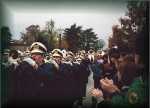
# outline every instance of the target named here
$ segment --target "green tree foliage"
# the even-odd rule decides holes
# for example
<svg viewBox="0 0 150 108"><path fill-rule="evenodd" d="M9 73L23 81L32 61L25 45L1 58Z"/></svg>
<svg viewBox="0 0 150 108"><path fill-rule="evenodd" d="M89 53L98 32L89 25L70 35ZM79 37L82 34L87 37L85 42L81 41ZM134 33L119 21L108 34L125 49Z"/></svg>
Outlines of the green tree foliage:
<svg viewBox="0 0 150 108"><path fill-rule="evenodd" d="M98 42L97 38L98 39L96 34L94 33L92 28L89 28L85 30L83 30L81 26L77 26L76 24L72 24L70 28L66 28L64 32L64 36L67 42L69 47L68 49L73 51L84 50L89 51L87 50L94 49L94 50L98 49L97 42Z"/></svg>
<svg viewBox="0 0 150 108"><path fill-rule="evenodd" d="M95 49L96 47L97 39L98 39L95 33L94 33L92 28L88 28L90 29L83 30L82 34L80 38L80 41L81 49L87 50L87 51L91 49Z"/></svg>
<svg viewBox="0 0 150 108"><path fill-rule="evenodd" d="M130 50L128 48L129 44L128 40L129 42L129 38L128 34L124 34L127 33L121 28L117 25L115 25L112 27L113 35L111 39L112 44L111 42L112 45L117 45L119 47L120 51L125 52L129 52Z"/></svg>
<svg viewBox="0 0 150 108"><path fill-rule="evenodd" d="M49 40L49 36L47 32L48 31L42 30L39 32L39 35L37 41L42 43L49 49L50 49L49 45L50 47L48 40Z"/></svg>
<svg viewBox="0 0 150 108"><path fill-rule="evenodd" d="M11 38L12 35L11 34L9 27L4 26L4 27L1 28L1 48L3 53L4 49L8 49L9 47L9 45Z"/></svg>
<svg viewBox="0 0 150 108"><path fill-rule="evenodd" d="M127 6L128 10L129 11L125 14L128 15L130 17L133 28L135 26L137 26L137 32L140 32L141 31L143 27L146 22L146 11L148 2L142 1L129 1Z"/></svg>
<svg viewBox="0 0 150 108"><path fill-rule="evenodd" d="M98 50L102 49L104 47L105 43L103 39L99 39L99 41L98 39L95 45L95 49Z"/></svg>
<svg viewBox="0 0 150 108"><path fill-rule="evenodd" d="M78 51L80 46L80 37L82 30L81 31L82 27L80 26L75 25L77 24L73 24L73 26L72 24L70 28L66 28L64 31L64 36L67 42L68 42L69 48L68 49L72 51Z"/></svg>
<svg viewBox="0 0 150 108"><path fill-rule="evenodd" d="M97 35L94 33L92 28L89 28L85 30L82 29L82 26L78 26L75 24L71 25L71 27L64 30L64 36L62 36L62 29L56 29L55 26L55 22L53 20L49 20L51 21L46 22L46 25L44 30L40 30L40 29L39 25L30 25L30 26L26 28L26 33L21 33L23 42L28 43L26 44L30 45L34 42L37 41L41 42L46 45L46 47L50 50L54 49L55 48L66 47L70 50L73 51L84 50L88 51L88 50L92 49L96 50L102 48L103 46L103 41L100 46L100 44L98 40Z"/></svg>
<svg viewBox="0 0 150 108"><path fill-rule="evenodd" d="M46 22L46 31L48 34L48 41L49 49L51 50L55 48L56 46L57 48L56 44L58 39L59 34L57 30L55 28L55 23L51 18L51 20Z"/></svg>
<svg viewBox="0 0 150 108"><path fill-rule="evenodd" d="M9 46L12 34L11 36L11 33L9 27L5 26L4 25L1 29L0 39L1 43L0 44L1 44L0 55L0 63L1 77L1 100L2 104L6 103L7 101L7 91L8 85L7 87L8 82L7 80L8 74L8 70L5 65L2 65L6 63L8 59L7 58L8 56L4 53L8 50L5 49L9 49Z"/></svg>
<svg viewBox="0 0 150 108"><path fill-rule="evenodd" d="M30 26L26 28L26 33L21 33L22 36L21 37L22 41L27 44L30 45L34 42L38 40L40 31L40 29L39 25L30 25Z"/></svg>
<svg viewBox="0 0 150 108"><path fill-rule="evenodd" d="M132 27L134 30L136 35L135 38L136 38L135 41L135 47L136 53L140 54L143 59L143 60L147 58L143 58L145 57L145 53L143 52L147 52L148 49L146 49L146 45L148 45L149 30L148 28L149 24L148 26L149 22L149 2L147 1L131 1L127 3L129 4L127 5L128 9L127 15L130 17L132 25Z"/></svg>
<svg viewBox="0 0 150 108"><path fill-rule="evenodd" d="M51 34L52 34L54 30L55 23L51 18L51 20L46 22L46 29L50 35Z"/></svg>
<svg viewBox="0 0 150 108"><path fill-rule="evenodd" d="M122 50L128 48L130 51L135 52L137 45L136 46L136 41L138 37L138 36L144 27L144 26L146 23L146 6L147 8L146 3L148 2L140 1L129 1L127 5L128 11L126 12L126 16L122 18L120 18L120 21L119 19L121 26L122 27L116 26L118 25L113 26L112 31L113 31L113 35L111 39L112 44L114 43L118 45Z"/></svg>
<svg viewBox="0 0 150 108"><path fill-rule="evenodd" d="M40 30L40 29L39 25L31 25L26 28L26 33L21 33L21 38L24 44L25 43L27 44L30 45L34 42L37 41L42 43L49 49L47 50L51 50L55 48L56 46L58 36L58 32L59 31L55 30L55 24L53 20L49 20L51 21L46 22L46 25L44 30Z"/></svg>

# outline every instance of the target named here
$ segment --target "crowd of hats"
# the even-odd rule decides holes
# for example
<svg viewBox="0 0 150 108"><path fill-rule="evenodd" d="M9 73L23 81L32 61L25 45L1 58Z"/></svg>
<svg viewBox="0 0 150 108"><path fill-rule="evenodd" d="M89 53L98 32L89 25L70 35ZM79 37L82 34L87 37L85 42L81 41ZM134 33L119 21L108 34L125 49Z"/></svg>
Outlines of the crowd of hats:
<svg viewBox="0 0 150 108"><path fill-rule="evenodd" d="M32 53L30 54L37 53L44 54L45 53L49 53L49 55L52 55L54 57L62 57L71 56L75 56L75 54L73 52L64 50L57 49L53 49L51 52L47 52L47 48L45 47L46 46L39 42L34 42L30 47L28 52ZM84 50L77 52L77 57L75 58L84 58L82 57L86 54L85 50ZM91 54L95 52L93 50L89 50L87 53ZM104 55L104 51L102 54Z"/></svg>
<svg viewBox="0 0 150 108"><path fill-rule="evenodd" d="M89 51L81 50L77 51L79 52L74 53L70 51L63 49L64 50L56 49L51 50L53 51L48 51L44 44L43 44L39 42L34 42L29 48L28 47L26 51L23 51L25 52L21 55L24 56L28 56L32 54L41 54L45 55L46 59L52 58L55 57L60 57L64 59L70 58L74 58L72 59L79 61L85 58L86 57L91 58L89 59L94 59L94 56L98 56L102 57L106 55L112 56L113 57L118 58L120 53L119 50L120 49L116 46L115 46L110 49L103 50L99 50L95 51L91 49Z"/></svg>

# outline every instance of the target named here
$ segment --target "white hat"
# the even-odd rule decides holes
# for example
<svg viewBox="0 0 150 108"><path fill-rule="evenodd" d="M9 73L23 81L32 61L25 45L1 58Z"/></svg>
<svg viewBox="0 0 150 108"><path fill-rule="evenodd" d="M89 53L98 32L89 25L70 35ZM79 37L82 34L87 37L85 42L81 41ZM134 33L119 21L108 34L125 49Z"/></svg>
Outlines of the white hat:
<svg viewBox="0 0 150 108"><path fill-rule="evenodd" d="M52 56L55 57L63 57L63 54L61 50L59 49L54 49L52 52Z"/></svg>
<svg viewBox="0 0 150 108"><path fill-rule="evenodd" d="M46 46L39 42L34 42L30 47L31 54L32 53L42 53L47 52L47 48L45 47Z"/></svg>
<svg viewBox="0 0 150 108"><path fill-rule="evenodd" d="M56 53L55 54L54 52L53 57L62 57L60 54Z"/></svg>
<svg viewBox="0 0 150 108"><path fill-rule="evenodd" d="M45 53L41 50L37 49L34 49L30 52L33 53Z"/></svg>
<svg viewBox="0 0 150 108"><path fill-rule="evenodd" d="M75 59L78 61L79 61L83 60L80 58Z"/></svg>

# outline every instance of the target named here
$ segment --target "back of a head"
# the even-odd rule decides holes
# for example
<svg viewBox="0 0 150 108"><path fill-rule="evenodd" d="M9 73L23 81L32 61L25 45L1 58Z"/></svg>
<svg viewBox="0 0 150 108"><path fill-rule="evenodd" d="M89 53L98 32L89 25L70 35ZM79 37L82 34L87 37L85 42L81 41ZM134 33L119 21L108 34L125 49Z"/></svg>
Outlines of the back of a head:
<svg viewBox="0 0 150 108"><path fill-rule="evenodd" d="M120 53L118 48L114 48L110 49L108 53L109 53L109 56L114 58L117 59L120 57Z"/></svg>
<svg viewBox="0 0 150 108"><path fill-rule="evenodd" d="M17 59L19 55L17 50L11 50L9 54L9 57L12 57L13 59Z"/></svg>
<svg viewBox="0 0 150 108"><path fill-rule="evenodd" d="M127 55L124 57L124 61L127 63L134 63L134 59L133 55Z"/></svg>

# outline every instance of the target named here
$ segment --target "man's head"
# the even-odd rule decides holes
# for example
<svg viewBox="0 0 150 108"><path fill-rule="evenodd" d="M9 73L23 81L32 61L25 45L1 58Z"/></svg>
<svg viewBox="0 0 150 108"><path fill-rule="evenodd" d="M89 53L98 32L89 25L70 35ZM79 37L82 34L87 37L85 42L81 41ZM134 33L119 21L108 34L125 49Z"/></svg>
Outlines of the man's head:
<svg viewBox="0 0 150 108"><path fill-rule="evenodd" d="M82 59L79 57L77 57L76 60L79 64L80 63L82 62Z"/></svg>
<svg viewBox="0 0 150 108"><path fill-rule="evenodd" d="M30 53L32 54L36 53L37 54L43 54L47 52L47 49L44 44L43 44L39 42L34 42L30 47Z"/></svg>
<svg viewBox="0 0 150 108"><path fill-rule="evenodd" d="M68 52L67 53L67 58L66 56L67 61L73 61L74 59L74 54L70 51Z"/></svg>
<svg viewBox="0 0 150 108"><path fill-rule="evenodd" d="M94 50L91 49L87 52L90 54L94 54Z"/></svg>
<svg viewBox="0 0 150 108"><path fill-rule="evenodd" d="M118 58L119 60L120 54L119 49L117 48L113 48L109 50L110 61L111 60L113 62L117 60Z"/></svg>
<svg viewBox="0 0 150 108"><path fill-rule="evenodd" d="M9 53L9 57L12 57L13 59L17 59L19 55L18 51L16 50L11 50Z"/></svg>
<svg viewBox="0 0 150 108"><path fill-rule="evenodd" d="M33 60L39 65L43 64L44 60L44 55L47 51L47 48L45 47L46 46L39 42L34 42L30 47L30 52Z"/></svg>
<svg viewBox="0 0 150 108"><path fill-rule="evenodd" d="M54 49L52 52L53 59L55 60L57 64L60 64L63 57L63 55L60 49Z"/></svg>

